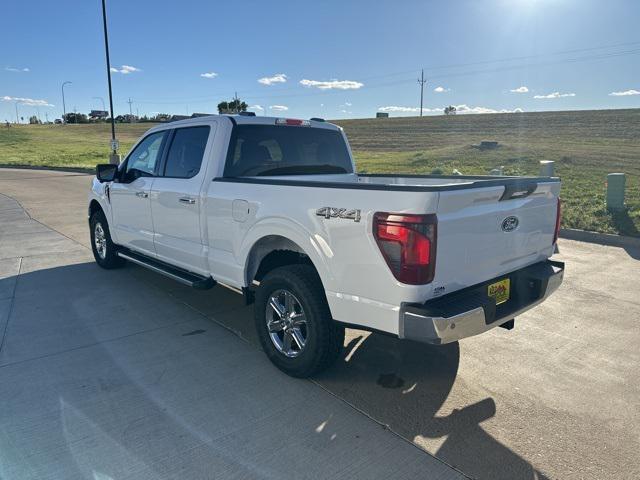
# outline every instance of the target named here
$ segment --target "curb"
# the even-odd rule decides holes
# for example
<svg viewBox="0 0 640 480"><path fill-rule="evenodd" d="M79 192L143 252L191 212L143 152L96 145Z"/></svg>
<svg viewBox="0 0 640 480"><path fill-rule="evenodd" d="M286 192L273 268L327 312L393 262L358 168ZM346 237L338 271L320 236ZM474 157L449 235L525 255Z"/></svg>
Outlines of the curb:
<svg viewBox="0 0 640 480"><path fill-rule="evenodd" d="M640 248L640 237L623 236L619 235L593 232L575 229L566 229L562 228L560 231L560 238L579 241L626 248Z"/></svg>
<svg viewBox="0 0 640 480"><path fill-rule="evenodd" d="M53 171L66 172L76 173L91 174L95 174L95 168L69 167L57 167L41 166L13 164L4 164L0 163L0 168L9 169L39 170Z"/></svg>

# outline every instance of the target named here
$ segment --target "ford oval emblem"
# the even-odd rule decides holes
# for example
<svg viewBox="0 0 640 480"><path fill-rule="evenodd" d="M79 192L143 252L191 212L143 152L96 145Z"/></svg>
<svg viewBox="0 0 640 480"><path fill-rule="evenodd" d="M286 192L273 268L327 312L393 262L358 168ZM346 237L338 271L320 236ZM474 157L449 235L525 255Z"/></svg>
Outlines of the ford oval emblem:
<svg viewBox="0 0 640 480"><path fill-rule="evenodd" d="M511 232L515 230L516 230L519 225L519 220L517 217L513 216L507 216L502 222L502 223L501 227L504 232Z"/></svg>

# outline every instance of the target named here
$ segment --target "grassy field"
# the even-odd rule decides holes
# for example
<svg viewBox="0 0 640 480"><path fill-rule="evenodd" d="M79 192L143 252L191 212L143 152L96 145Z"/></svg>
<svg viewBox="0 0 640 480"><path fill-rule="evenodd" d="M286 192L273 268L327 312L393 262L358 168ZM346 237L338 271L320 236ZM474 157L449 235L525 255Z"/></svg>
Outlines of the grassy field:
<svg viewBox="0 0 640 480"><path fill-rule="evenodd" d="M431 173L435 168L447 175L456 169L465 174L486 174L493 168L503 165L505 174L538 175L540 160L555 160L557 175L562 177L564 209L563 226L572 228L640 236L640 110L622 110L531 113L351 120L337 121L346 131L354 151L359 170L368 172ZM109 125L97 125L14 126L0 129L0 164L82 168L89 168L108 159ZM627 174L626 211L614 214L605 209L606 173L623 172ZM117 125L122 152L126 152L131 145L151 124ZM493 150L480 150L471 146L485 140L500 141L500 148Z"/></svg>

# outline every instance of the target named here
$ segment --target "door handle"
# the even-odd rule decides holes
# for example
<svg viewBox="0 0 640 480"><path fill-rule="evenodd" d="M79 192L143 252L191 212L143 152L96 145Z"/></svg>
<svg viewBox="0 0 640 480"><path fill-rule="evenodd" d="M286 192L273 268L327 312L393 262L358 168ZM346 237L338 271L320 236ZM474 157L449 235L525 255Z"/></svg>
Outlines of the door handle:
<svg viewBox="0 0 640 480"><path fill-rule="evenodd" d="M148 198L148 193L143 191L137 191L135 195L140 198Z"/></svg>
<svg viewBox="0 0 640 480"><path fill-rule="evenodd" d="M196 201L194 198L186 197L181 197L180 199L179 197L179 202L182 203L191 205L196 203Z"/></svg>

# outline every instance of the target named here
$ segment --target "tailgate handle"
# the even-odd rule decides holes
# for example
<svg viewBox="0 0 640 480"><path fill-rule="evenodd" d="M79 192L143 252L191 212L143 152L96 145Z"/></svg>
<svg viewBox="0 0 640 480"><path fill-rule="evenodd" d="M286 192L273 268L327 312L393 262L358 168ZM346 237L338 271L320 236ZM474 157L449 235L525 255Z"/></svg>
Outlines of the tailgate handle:
<svg viewBox="0 0 640 480"><path fill-rule="evenodd" d="M499 201L504 201L506 200L524 198L532 194L537 188L537 182L530 182L532 183L521 184L505 185L505 189Z"/></svg>

